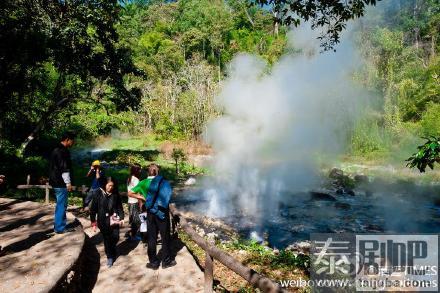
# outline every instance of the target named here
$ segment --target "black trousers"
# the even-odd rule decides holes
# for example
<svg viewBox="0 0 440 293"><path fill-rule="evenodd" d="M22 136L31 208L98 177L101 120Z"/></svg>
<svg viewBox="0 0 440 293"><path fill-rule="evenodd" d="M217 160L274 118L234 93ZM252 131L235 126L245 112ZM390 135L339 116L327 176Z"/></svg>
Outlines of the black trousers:
<svg viewBox="0 0 440 293"><path fill-rule="evenodd" d="M116 257L116 247L117 243L119 240L119 228L111 228L107 230L101 230L102 236L103 234L104 245L105 251L107 258L111 258L115 259Z"/></svg>
<svg viewBox="0 0 440 293"><path fill-rule="evenodd" d="M170 241L170 225L169 212L165 212L165 219L161 219L155 215L150 213L147 214L147 229L148 255L150 263L156 263L160 262L157 256L157 242L158 232L160 233L162 241L162 261L167 261L171 260Z"/></svg>
<svg viewBox="0 0 440 293"><path fill-rule="evenodd" d="M135 237L139 229L140 223L139 225L140 220L139 217L140 211L138 203L130 203L128 204L129 214L129 222L131 230L131 235Z"/></svg>

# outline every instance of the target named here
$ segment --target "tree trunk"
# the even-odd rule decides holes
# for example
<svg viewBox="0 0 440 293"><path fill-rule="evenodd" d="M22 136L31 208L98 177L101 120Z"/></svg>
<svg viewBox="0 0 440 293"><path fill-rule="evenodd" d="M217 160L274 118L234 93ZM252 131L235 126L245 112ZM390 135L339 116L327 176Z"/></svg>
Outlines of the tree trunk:
<svg viewBox="0 0 440 293"><path fill-rule="evenodd" d="M218 82L220 82L221 78L221 50L219 50L218 53Z"/></svg>
<svg viewBox="0 0 440 293"><path fill-rule="evenodd" d="M253 21L248 11L245 3L243 2L242 1L242 6L246 16L248 20L252 26L253 27L255 26Z"/></svg>
<svg viewBox="0 0 440 293"><path fill-rule="evenodd" d="M64 98L51 107L49 109L42 117L37 124L37 125L27 138L25 140L18 151L18 157L22 157L25 150L29 143L31 142L44 126L51 114L55 112L62 104L68 100L68 98Z"/></svg>
<svg viewBox="0 0 440 293"><path fill-rule="evenodd" d="M419 27L415 27L414 30L415 44L415 46L418 50L419 46L420 29ZM417 16L419 8L418 4L418 0L415 0L415 3L413 11L413 19L416 24L417 22Z"/></svg>
<svg viewBox="0 0 440 293"><path fill-rule="evenodd" d="M279 21L277 17L278 16L278 12L277 11L273 11L274 21L274 28L273 32L275 36L278 36L279 34Z"/></svg>

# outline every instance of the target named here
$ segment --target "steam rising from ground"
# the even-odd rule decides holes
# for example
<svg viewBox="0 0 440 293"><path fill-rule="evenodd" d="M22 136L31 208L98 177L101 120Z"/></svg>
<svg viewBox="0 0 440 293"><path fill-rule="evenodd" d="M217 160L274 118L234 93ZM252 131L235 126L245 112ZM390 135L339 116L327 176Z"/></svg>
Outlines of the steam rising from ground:
<svg viewBox="0 0 440 293"><path fill-rule="evenodd" d="M316 44L316 36L309 31L302 29L290 34L290 46L296 49L296 53L292 53L285 56L271 68L260 58L245 54L237 56L231 63L228 77L217 100L218 105L225 115L210 123L206 136L215 151L215 160L213 166L217 182L209 182L206 194L210 199L209 216L225 216L235 207L248 214L264 216L269 210L277 210L277 202L283 192L287 190L291 192L306 190L317 186L316 158L325 155L334 155L344 150L347 138L347 131L353 126L363 92L352 83L351 74L360 62L350 42L343 42L337 52L319 53Z"/></svg>

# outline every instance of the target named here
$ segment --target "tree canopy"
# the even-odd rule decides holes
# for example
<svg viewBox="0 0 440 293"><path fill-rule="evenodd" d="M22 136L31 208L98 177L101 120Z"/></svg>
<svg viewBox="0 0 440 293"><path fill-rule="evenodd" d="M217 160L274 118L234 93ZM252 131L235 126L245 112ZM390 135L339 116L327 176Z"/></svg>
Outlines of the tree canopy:
<svg viewBox="0 0 440 293"><path fill-rule="evenodd" d="M288 25L293 24L297 26L303 21L310 21L312 29L318 29L322 27L323 31L319 38L321 41L321 46L326 50L334 49L336 44L340 42L340 34L346 27L347 21L364 16L367 5L375 5L377 0L355 0L345 1L323 0L253 0L253 2L261 5L272 6L274 11L279 12L276 15L276 20Z"/></svg>
<svg viewBox="0 0 440 293"><path fill-rule="evenodd" d="M117 44L118 38L114 25L119 17L120 6L117 1L47 1L5 0L0 3L0 92L3 102L0 112L1 121L0 136L21 141L31 133L31 137L49 122L46 117L79 99L95 99L98 103L104 93L94 93L97 84L106 83L112 91L106 93L106 97L115 104L118 109L135 108L138 103L137 97L125 88L123 80L125 74L137 72L129 57L130 52L125 48Z"/></svg>

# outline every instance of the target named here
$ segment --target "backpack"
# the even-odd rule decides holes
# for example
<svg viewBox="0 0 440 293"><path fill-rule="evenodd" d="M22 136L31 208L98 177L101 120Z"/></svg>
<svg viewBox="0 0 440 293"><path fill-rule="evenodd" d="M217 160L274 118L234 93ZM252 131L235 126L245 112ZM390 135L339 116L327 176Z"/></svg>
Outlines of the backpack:
<svg viewBox="0 0 440 293"><path fill-rule="evenodd" d="M153 179L151 183L147 194L147 198L145 204L148 212L153 214L157 216L161 219L165 219L166 213L168 213L168 208L172 193L172 189L170 183L161 176L159 175Z"/></svg>

